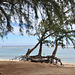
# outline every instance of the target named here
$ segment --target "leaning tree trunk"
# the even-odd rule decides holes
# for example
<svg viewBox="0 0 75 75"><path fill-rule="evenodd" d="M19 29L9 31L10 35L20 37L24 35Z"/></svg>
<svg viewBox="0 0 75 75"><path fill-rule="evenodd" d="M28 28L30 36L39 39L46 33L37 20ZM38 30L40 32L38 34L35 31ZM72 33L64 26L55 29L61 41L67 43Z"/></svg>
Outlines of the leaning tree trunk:
<svg viewBox="0 0 75 75"><path fill-rule="evenodd" d="M34 48L30 49L29 51L28 50L25 56L28 56L40 44L41 41L43 41L45 39L54 34L56 31L52 33L42 39L40 39L40 41L37 43ZM69 31L65 33L71 33L71 32L75 32L75 31L72 30L72 31ZM63 36L60 37L58 40L64 37L66 34ZM55 55L56 54L56 52L53 52L53 55ZM45 31L45 33L43 35L45 35L45 34L47 31ZM55 54L54 53L55 53Z"/></svg>
<svg viewBox="0 0 75 75"><path fill-rule="evenodd" d="M40 42L38 42L35 46L34 48L30 49L29 48L25 56L29 56L32 51L38 46Z"/></svg>
<svg viewBox="0 0 75 75"><path fill-rule="evenodd" d="M52 56L56 57L55 56L57 51L58 45L57 40L56 42L56 46L52 54Z"/></svg>
<svg viewBox="0 0 75 75"><path fill-rule="evenodd" d="M42 42L41 40L39 51L38 56L41 56L42 52Z"/></svg>
<svg viewBox="0 0 75 75"><path fill-rule="evenodd" d="M51 35L48 35L47 37L43 38L45 35L45 33L48 31L45 31L42 36L38 43L37 43L32 49L28 50L25 56L29 56L30 54L40 43L49 36ZM53 34L53 33L52 32L52 34Z"/></svg>
<svg viewBox="0 0 75 75"><path fill-rule="evenodd" d="M45 37L44 36L47 31L45 31L45 33L41 36L45 38L42 39L42 37L39 42L34 46L36 47L34 47L28 51L27 52L25 56L31 55L30 54L40 43L40 42L44 40L55 33L55 32L52 33Z"/></svg>
<svg viewBox="0 0 75 75"><path fill-rule="evenodd" d="M56 54L58 46L57 40L56 43L55 48L52 54L51 63L54 63L54 58Z"/></svg>
<svg viewBox="0 0 75 75"><path fill-rule="evenodd" d="M29 56L31 52L40 44L41 41L45 40L47 38L55 33L55 32L54 32L45 37L44 36L47 31L46 30L39 41L32 49L28 50L25 56ZM44 38L43 37L44 37ZM43 39L42 39L43 38Z"/></svg>

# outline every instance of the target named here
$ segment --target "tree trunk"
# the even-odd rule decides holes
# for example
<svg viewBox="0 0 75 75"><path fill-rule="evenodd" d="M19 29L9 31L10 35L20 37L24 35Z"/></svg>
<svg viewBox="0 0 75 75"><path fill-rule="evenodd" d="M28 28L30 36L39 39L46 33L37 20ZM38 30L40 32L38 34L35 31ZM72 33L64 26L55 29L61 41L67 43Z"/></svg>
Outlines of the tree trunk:
<svg viewBox="0 0 75 75"><path fill-rule="evenodd" d="M56 43L55 48L52 54L51 63L54 63L54 58L56 54L58 46L57 40Z"/></svg>
<svg viewBox="0 0 75 75"><path fill-rule="evenodd" d="M41 56L42 52L42 43L41 41L40 46L38 56Z"/></svg>
<svg viewBox="0 0 75 75"><path fill-rule="evenodd" d="M45 31L42 36L38 43L34 46L31 50L27 51L26 56L28 56L39 44L41 44L44 39L43 38L45 34L47 31Z"/></svg>
<svg viewBox="0 0 75 75"><path fill-rule="evenodd" d="M45 31L45 32L42 37L43 37L45 38L41 39L40 40L31 50L30 48L30 51L26 53L26 57L27 56L39 45L41 41L45 40L47 38L55 33L56 31L52 33L45 37L44 37L44 36L47 31ZM75 30L70 31L66 32L66 34L60 37L58 40L62 38L68 33L75 32ZM54 54L55 53L56 55L56 52L54 52L53 51L53 56ZM57 46L58 46L58 45L57 44ZM54 49L54 51L55 51L55 50ZM57 50L56 49L56 51L57 51Z"/></svg>
<svg viewBox="0 0 75 75"><path fill-rule="evenodd" d="M40 42L38 42L35 46L34 48L30 49L29 48L25 56L29 56L32 51L38 46Z"/></svg>
<svg viewBox="0 0 75 75"><path fill-rule="evenodd" d="M57 51L58 45L57 40L56 42L56 46L52 54L52 56L56 57L55 56Z"/></svg>
<svg viewBox="0 0 75 75"><path fill-rule="evenodd" d="M42 42L45 39L54 34L54 32L45 37L44 36L46 32L42 36L40 40L33 48L28 51L27 52L25 56L28 56L40 44L40 42ZM43 37L44 37L44 38ZM43 39L42 38L43 38Z"/></svg>

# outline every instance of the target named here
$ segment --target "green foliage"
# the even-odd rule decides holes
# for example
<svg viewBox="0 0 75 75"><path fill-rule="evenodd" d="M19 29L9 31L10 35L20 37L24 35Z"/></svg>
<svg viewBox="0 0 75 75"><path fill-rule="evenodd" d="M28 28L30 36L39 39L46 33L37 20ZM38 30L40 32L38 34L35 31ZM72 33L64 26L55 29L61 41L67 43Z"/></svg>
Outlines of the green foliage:
<svg viewBox="0 0 75 75"><path fill-rule="evenodd" d="M70 22L70 21L74 23L75 23L75 18L73 16L75 15L74 10L75 12L74 8L75 8L74 4L75 6L75 1L73 0L0 0L0 33L4 34L3 36L8 33L13 31L12 26L10 24L12 20L13 17L14 19L14 20L16 23L18 19L19 23L19 25L21 34L22 34L22 30L25 25L28 24L27 26L29 27L26 27L30 29L27 29L27 31L28 33L31 28L28 26L31 26L33 21L31 20L35 20L39 19L38 10L40 13L40 15L43 20L44 18L44 22L49 25L46 27L46 25L42 26L47 28L45 29L49 31L50 30L54 31L55 29L56 31L56 26L54 29L53 26L59 25L58 24L59 20L62 26L61 27L63 26L62 23L64 23L66 19L66 25L67 24L69 24L69 22L72 27L72 24ZM72 11L72 15L74 15L69 17L73 19L74 20L70 20L66 18L68 17L65 17L65 14L68 12L70 11L68 10ZM42 28L40 25L40 29L43 29L45 28ZM66 9L68 9L67 11L63 11ZM42 33L45 31L38 30L41 31ZM56 22L57 20L57 24ZM52 29L51 28L52 25ZM64 22L63 21L64 19ZM37 33L38 35L38 32Z"/></svg>
<svg viewBox="0 0 75 75"><path fill-rule="evenodd" d="M48 47L50 43L51 47L53 45L55 45L55 41L58 41L58 45L61 45L62 48L64 48L66 44L70 44L70 40L72 42L75 47L75 40L74 42L75 34L75 30L73 31L72 32L73 28L72 26L73 26L74 23L75 25L74 18L73 19L74 15L75 14L71 13L71 5L66 5L66 3L61 1L60 1L59 5L61 5L60 8L61 10L60 11L62 12L60 18L59 17L57 14L57 10L55 14L55 10L53 9L49 9L52 10L47 12L52 16L49 17L51 17L49 21L49 18L46 18L42 20L39 24L40 25L36 25L35 28L36 32L35 35L39 37L39 40L41 38L43 33L46 32L43 38L47 37L46 36L54 38L53 43L51 41L53 40L49 38L47 38L51 40L48 40L44 39L43 44L46 44ZM50 34L53 32L53 34L51 35ZM63 42L65 41L68 43ZM50 36L48 36L49 34ZM66 37L66 41L65 39Z"/></svg>

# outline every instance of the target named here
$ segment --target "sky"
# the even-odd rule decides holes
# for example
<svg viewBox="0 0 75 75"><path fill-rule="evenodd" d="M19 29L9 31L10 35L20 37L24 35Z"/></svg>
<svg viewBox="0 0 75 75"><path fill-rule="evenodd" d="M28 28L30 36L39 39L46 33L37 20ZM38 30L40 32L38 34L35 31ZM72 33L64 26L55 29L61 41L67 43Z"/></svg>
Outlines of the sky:
<svg viewBox="0 0 75 75"><path fill-rule="evenodd" d="M17 34L13 34L11 33L7 35L7 38L6 36L2 39L1 37L0 40L0 46L14 46L17 45L15 46L20 45L34 45L38 42L36 37L32 36L30 36L24 35L24 36Z"/></svg>
<svg viewBox="0 0 75 75"><path fill-rule="evenodd" d="M11 45L34 45L38 42L37 37L32 36L28 36L25 32L23 36L22 37L19 33L19 27L18 26L14 26L14 34L10 33L2 39L1 37L0 40L0 46ZM41 18L40 11L38 9L39 20L40 22ZM74 30L75 29L75 25L73 25ZM12 21L14 22L13 18L14 19L12 16ZM42 13L42 8L41 11ZM15 22L15 24L16 24L16 23Z"/></svg>
<svg viewBox="0 0 75 75"><path fill-rule="evenodd" d="M17 18L16 22L16 24L13 17L11 17L12 22L11 23L14 29L14 32L12 33L10 33L2 39L1 37L0 40L0 46L10 46L23 45L33 45L37 44L38 40L37 41L37 37L33 36L27 36L29 35L25 33L25 28L24 31L24 35L22 37L20 34L18 25L19 21ZM39 17L38 24L41 20L40 13L38 12ZM35 24L34 18L32 21L33 25ZM13 33L14 33L14 34L13 35Z"/></svg>
<svg viewBox="0 0 75 75"><path fill-rule="evenodd" d="M15 23L13 27L14 27L14 32L12 33L10 33L2 39L1 37L0 40L0 46L12 46L25 45L34 45L38 42L37 37L33 36L29 36L29 35L25 33L25 28L24 31L24 35L22 35L24 36L20 35L19 30L19 28L16 23ZM75 29L75 25L73 25L73 29ZM15 25L16 25L16 26L15 27Z"/></svg>
<svg viewBox="0 0 75 75"><path fill-rule="evenodd" d="M35 45L38 41L37 42L37 38L38 37L30 36L29 35L25 33L25 28L24 31L24 35L22 35L24 36L20 35L19 28L16 22L13 26L14 28L14 29L13 33L9 33L6 37L5 35L4 38L1 38L0 36L0 46L11 46L24 45Z"/></svg>

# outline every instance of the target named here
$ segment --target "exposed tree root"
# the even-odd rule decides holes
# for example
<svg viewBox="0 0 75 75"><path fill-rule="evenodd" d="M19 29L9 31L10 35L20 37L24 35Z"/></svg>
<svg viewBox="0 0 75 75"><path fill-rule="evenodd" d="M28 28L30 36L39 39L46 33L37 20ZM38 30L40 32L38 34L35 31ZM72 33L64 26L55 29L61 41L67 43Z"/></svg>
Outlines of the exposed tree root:
<svg viewBox="0 0 75 75"><path fill-rule="evenodd" d="M44 63L42 62L46 63L50 63L55 65L59 63L61 64L59 65L63 65L60 59L56 57L50 56L42 56L37 55L33 56L27 56L29 57L25 56L21 56L19 59L19 60L24 61L39 62Z"/></svg>

